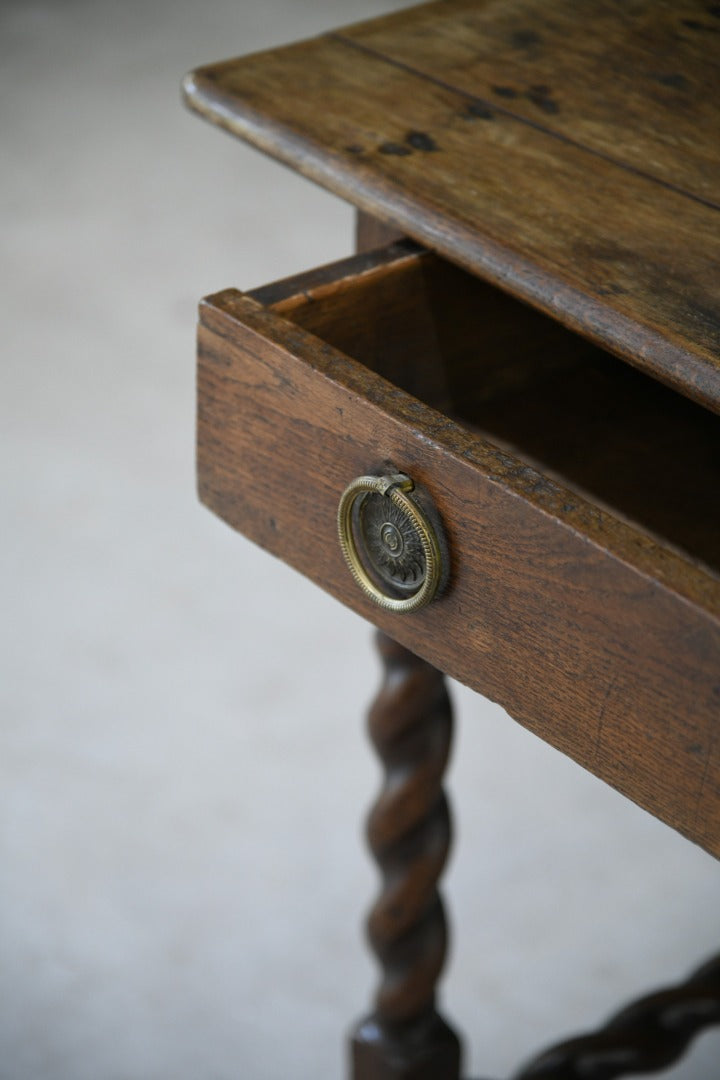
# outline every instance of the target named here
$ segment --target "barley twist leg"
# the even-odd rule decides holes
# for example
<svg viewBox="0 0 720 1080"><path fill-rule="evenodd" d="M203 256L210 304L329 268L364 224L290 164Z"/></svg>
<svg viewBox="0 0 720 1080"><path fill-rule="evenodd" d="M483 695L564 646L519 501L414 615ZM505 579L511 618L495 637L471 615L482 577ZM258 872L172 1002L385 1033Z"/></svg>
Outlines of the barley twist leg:
<svg viewBox="0 0 720 1080"><path fill-rule="evenodd" d="M447 859L451 836L450 815L441 780L449 757L452 729L452 712L442 673L380 632L378 645L384 667L384 682L368 716L370 735L384 767L384 784L368 820L368 841L382 873L382 889L368 919L368 938L383 970L372 1015L358 1026L353 1038L353 1080L458 1080L460 1049L458 1038L435 1010L435 986L444 964L447 946L446 920L437 885Z"/></svg>

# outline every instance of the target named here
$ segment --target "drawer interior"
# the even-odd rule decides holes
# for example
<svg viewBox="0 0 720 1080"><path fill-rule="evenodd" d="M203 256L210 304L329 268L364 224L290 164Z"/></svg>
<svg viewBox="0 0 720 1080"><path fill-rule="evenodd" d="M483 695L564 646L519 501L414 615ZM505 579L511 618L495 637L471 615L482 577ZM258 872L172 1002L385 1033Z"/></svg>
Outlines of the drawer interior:
<svg viewBox="0 0 720 1080"><path fill-rule="evenodd" d="M720 573L720 418L560 326L556 322L432 254L404 243L251 292L255 299L339 349L409 393L446 414L566 486Z"/></svg>

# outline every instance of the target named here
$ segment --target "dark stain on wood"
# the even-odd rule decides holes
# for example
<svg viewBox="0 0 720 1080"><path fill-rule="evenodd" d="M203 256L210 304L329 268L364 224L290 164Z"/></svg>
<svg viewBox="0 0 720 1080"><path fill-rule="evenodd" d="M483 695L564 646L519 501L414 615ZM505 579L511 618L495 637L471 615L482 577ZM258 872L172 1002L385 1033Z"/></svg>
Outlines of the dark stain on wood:
<svg viewBox="0 0 720 1080"><path fill-rule="evenodd" d="M625 19L606 27L608 6L601 0L589 0L579 21L575 4L565 0L558 21L511 17L498 28L488 6L459 1L464 18L461 40L452 34L454 4L448 1L416 8L408 28L383 19L335 36L220 65L209 84L206 69L191 76L184 87L187 98L203 115L250 140L350 201L359 201L398 229L427 242L473 272L485 276L708 406L720 412L720 365L717 323L707 317L711 296L717 307L717 94L717 67L706 46L718 38L681 28L683 15L720 27L702 3L668 9L649 0L633 0L645 22ZM620 235L640 257L631 274L625 262L603 271L574 257L572 249L580 234L590 243ZM467 120L460 119L470 101L496 107L496 120L471 132L478 152L468 153ZM403 141L407 130L431 131L441 144L442 153L420 154ZM551 117L526 98L528 87L550 85L561 109ZM537 54L510 48L513 29L538 28L543 42ZM682 73L692 84L687 94L656 83L656 73ZM379 154L378 146L389 139L405 146L399 157ZM400 129L388 129L388 119L399 100L405 102ZM309 79L307 94L289 96L279 89ZM620 302L597 290L617 283L627 290ZM361 158L341 150L341 168L336 148L354 144L366 146ZM507 87L516 99L503 102L490 88ZM362 186L349 164L363 165ZM439 116L455 119L438 129ZM257 118L265 118L261 138ZM501 125L508 138L495 136Z"/></svg>
<svg viewBox="0 0 720 1080"><path fill-rule="evenodd" d="M364 151L363 147L357 144L350 144L345 147L346 152L353 154L362 154Z"/></svg>
<svg viewBox="0 0 720 1080"><path fill-rule="evenodd" d="M674 73L666 74L660 73L655 76L656 81L662 85L677 90L688 90L691 86L689 79L680 73Z"/></svg>
<svg viewBox="0 0 720 1080"><path fill-rule="evenodd" d="M379 146L379 152L386 155L395 156L409 156L412 152L409 147L402 144L391 141L386 141Z"/></svg>
<svg viewBox="0 0 720 1080"><path fill-rule="evenodd" d="M533 104L547 114L557 114L559 111L559 104L551 97L552 91L548 86L542 85L536 85L530 87L526 94L527 99Z"/></svg>
<svg viewBox="0 0 720 1080"><path fill-rule="evenodd" d="M469 120L481 119L484 120L491 120L495 119L495 113L490 107L478 102L468 102L464 111L459 114L462 119Z"/></svg>
<svg viewBox="0 0 720 1080"><path fill-rule="evenodd" d="M506 99L513 99L518 97L518 91L513 87L505 85L493 85L491 88L492 92L497 96Z"/></svg>
<svg viewBox="0 0 720 1080"><path fill-rule="evenodd" d="M426 152L435 152L440 149L434 139L428 134L422 131L412 130L407 133L405 141L414 149Z"/></svg>
<svg viewBox="0 0 720 1080"><path fill-rule="evenodd" d="M511 36L512 45L517 48L528 49L540 44L541 40L540 36L536 31L529 29L521 29L513 32Z"/></svg>
<svg viewBox="0 0 720 1080"><path fill-rule="evenodd" d="M717 27L709 25L694 19L683 19L680 24L689 29L700 32L716 33L720 32Z"/></svg>

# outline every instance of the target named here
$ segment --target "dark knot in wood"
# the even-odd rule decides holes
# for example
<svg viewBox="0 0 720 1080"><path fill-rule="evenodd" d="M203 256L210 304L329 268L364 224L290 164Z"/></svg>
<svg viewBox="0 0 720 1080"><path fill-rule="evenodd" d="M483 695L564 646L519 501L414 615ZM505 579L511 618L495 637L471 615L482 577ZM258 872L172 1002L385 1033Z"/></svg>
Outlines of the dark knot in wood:
<svg viewBox="0 0 720 1080"><path fill-rule="evenodd" d="M444 964L447 945L446 921L437 885L448 855L451 835L450 814L441 783L449 754L452 731L452 709L441 673L384 635L378 633L378 645L385 669L384 682L369 714L369 732L385 769L384 784L368 820L368 841L382 873L382 891L369 916L367 933L384 972L376 999L376 1015L382 1023L392 1026L413 1021L434 1010L435 985Z"/></svg>
<svg viewBox="0 0 720 1080"><path fill-rule="evenodd" d="M530 1062L515 1076L515 1080L611 1080L616 1077L665 1069L679 1059L693 1038L706 1027L720 1024L720 954L691 975L688 981L647 996L631 1004L611 1018L604 1027L588 1035L572 1039L549 1049Z"/></svg>

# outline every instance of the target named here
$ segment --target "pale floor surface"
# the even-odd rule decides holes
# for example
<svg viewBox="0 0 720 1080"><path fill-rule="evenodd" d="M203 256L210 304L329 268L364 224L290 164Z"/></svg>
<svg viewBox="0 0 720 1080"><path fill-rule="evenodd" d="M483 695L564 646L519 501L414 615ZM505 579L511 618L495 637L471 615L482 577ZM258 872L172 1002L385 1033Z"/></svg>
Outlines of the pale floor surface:
<svg viewBox="0 0 720 1080"><path fill-rule="evenodd" d="M126 3L17 1L0 5L3 221L2 568L0 803L0 1080L315 1080L343 1075L341 1032L364 1009L375 974L357 928L377 885L358 824L379 780L360 717L379 676L366 624L221 525L196 503L193 476L193 327L197 297L228 285L247 287L344 255L351 247L352 214L343 204L182 111L178 80L193 65L303 36L399 6L377 0L293 0ZM514 725L499 709L458 688L458 741L450 777L460 841L445 885L457 943L443 990L444 1005L468 1037L468 1073L500 1078L543 1043L597 1023L621 1002L657 983L683 977L720 939L718 864ZM720 1042L713 1035L672 1076L704 1080L719 1075Z"/></svg>

